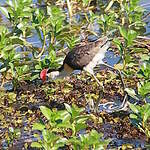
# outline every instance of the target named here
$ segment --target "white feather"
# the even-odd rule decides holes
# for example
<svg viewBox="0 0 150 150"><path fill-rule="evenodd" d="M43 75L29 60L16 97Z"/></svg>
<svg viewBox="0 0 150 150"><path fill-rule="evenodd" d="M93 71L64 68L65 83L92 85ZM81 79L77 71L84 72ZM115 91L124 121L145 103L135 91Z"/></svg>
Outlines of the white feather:
<svg viewBox="0 0 150 150"><path fill-rule="evenodd" d="M96 67L96 65L103 64L103 61L102 61L108 48L110 47L110 42L106 42L108 43L106 44L101 48L99 49L98 53L97 53L89 64L83 68L84 70L92 74L94 74L93 71L94 67Z"/></svg>

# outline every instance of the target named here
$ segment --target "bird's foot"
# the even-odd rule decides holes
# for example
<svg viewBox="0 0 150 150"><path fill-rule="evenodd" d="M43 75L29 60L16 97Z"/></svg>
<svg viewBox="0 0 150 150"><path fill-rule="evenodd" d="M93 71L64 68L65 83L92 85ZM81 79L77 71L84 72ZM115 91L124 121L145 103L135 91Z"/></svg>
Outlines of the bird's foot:
<svg viewBox="0 0 150 150"><path fill-rule="evenodd" d="M124 96L124 99L122 103L120 104L118 104L114 102L108 102L104 104L100 104L98 105L99 111L106 111L108 113L112 113L122 111L127 111L128 107L127 94Z"/></svg>

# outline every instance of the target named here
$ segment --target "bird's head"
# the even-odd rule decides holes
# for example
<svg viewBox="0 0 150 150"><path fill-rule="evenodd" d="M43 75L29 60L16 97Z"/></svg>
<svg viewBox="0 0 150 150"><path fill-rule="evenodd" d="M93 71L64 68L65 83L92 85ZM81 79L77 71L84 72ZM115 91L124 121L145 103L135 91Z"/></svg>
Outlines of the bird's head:
<svg viewBox="0 0 150 150"><path fill-rule="evenodd" d="M53 71L49 69L43 69L40 74L40 78L44 83L46 80L48 76L49 79L53 79L52 80L56 79L57 76L59 76L59 71Z"/></svg>

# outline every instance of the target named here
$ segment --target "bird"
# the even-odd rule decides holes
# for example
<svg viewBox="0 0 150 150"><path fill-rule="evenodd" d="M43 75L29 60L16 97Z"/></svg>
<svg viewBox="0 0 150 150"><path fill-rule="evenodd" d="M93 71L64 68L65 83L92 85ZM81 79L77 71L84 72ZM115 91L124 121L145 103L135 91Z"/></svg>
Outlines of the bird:
<svg viewBox="0 0 150 150"><path fill-rule="evenodd" d="M45 82L47 77L54 80L59 78L63 78L70 75L74 70L79 70L87 72L92 75L98 84L101 88L102 93L104 92L104 88L102 83L98 80L94 73L94 69L96 66L101 64L112 69L115 69L102 61L105 56L106 51L110 48L111 42L111 41L107 36L103 36L105 37L102 37L93 42L86 42L84 41L74 47L66 56L61 67L57 69L49 69L47 68L42 70L40 74L40 77L43 82ZM123 83L120 71L119 70L119 74L121 78L122 84ZM113 108L114 110L114 107Z"/></svg>
<svg viewBox="0 0 150 150"><path fill-rule="evenodd" d="M99 84L100 84L94 73L93 69L98 65L103 63L103 59L107 50L110 46L110 42L107 36L104 37L99 39L93 42L82 42L73 48L66 56L61 67L55 70L53 69L43 69L40 74L40 77L44 83L45 81L47 76L52 79L62 78L67 76L71 74L74 70L83 70L91 74Z"/></svg>

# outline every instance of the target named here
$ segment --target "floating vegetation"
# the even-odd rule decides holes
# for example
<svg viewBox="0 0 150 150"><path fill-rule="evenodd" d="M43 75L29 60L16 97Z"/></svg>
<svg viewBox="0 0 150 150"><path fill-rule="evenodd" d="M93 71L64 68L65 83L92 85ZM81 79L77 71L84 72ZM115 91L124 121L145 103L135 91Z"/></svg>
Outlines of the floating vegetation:
<svg viewBox="0 0 150 150"><path fill-rule="evenodd" d="M150 42L150 38L144 34L146 30L147 22L149 18L149 12L139 5L139 0L126 0L120 1L116 0L104 1L85 0L81 1L74 0L40 1L34 2L31 0L6 0L0 7L0 77L1 84L0 91L0 107L1 111L0 118L0 148L5 149L30 149L34 147L41 149L120 149L136 149L149 148L150 136ZM93 78L83 71L75 73L66 78L57 80L49 80L44 83L40 80L40 71L47 68L53 70L57 69L62 65L65 55L81 42L85 45L89 42L93 41L107 35L111 42L111 45L108 51L106 60L111 60L110 64L114 64L115 71L104 66L99 66L95 68L95 76L104 87L103 96L101 96L99 87ZM115 111L107 111L107 108L112 108L116 104L122 103L123 99L126 94L126 100L125 98L126 109ZM121 73L122 81L117 73L117 69ZM102 106L109 106L102 109Z"/></svg>

